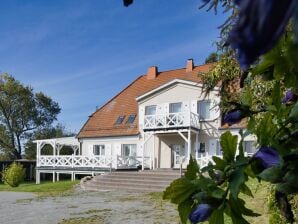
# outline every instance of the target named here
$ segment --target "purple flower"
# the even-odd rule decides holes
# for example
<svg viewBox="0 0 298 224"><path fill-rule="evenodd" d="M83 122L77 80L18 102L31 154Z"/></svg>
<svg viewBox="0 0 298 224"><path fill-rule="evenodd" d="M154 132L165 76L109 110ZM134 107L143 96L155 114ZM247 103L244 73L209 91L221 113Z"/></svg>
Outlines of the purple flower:
<svg viewBox="0 0 298 224"><path fill-rule="evenodd" d="M199 204L191 213L189 216L189 218L192 223L196 223L206 221L210 216L213 210L209 204Z"/></svg>
<svg viewBox="0 0 298 224"><path fill-rule="evenodd" d="M274 148L265 146L262 146L253 156L254 159L257 159L261 161L262 170L269 168L273 166L279 165L280 163L280 157L278 153Z"/></svg>
<svg viewBox="0 0 298 224"><path fill-rule="evenodd" d="M282 103L285 104L291 102L295 100L296 96L292 90L288 90L285 95L283 99L282 98Z"/></svg>
<svg viewBox="0 0 298 224"><path fill-rule="evenodd" d="M226 114L225 113L224 119L224 123L227 123L228 125L232 125L237 123L241 121L241 119L245 117L242 111L237 109L233 110L232 110Z"/></svg>
<svg viewBox="0 0 298 224"><path fill-rule="evenodd" d="M123 0L123 2L124 6L128 7L129 5L133 3L133 0Z"/></svg>
<svg viewBox="0 0 298 224"><path fill-rule="evenodd" d="M297 0L237 0L236 3L239 7L239 16L227 39L227 43L236 51L239 64L243 70L247 70L252 63L261 55L269 51L277 42L283 33L288 22L295 9Z"/></svg>

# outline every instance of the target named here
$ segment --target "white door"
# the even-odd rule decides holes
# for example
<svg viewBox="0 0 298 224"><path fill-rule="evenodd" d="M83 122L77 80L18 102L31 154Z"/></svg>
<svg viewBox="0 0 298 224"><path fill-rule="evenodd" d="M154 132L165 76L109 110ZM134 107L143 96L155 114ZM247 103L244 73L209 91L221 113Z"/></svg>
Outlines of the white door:
<svg viewBox="0 0 298 224"><path fill-rule="evenodd" d="M185 148L181 145L173 145L174 161L173 167L175 168L179 168L181 163L183 163L185 158Z"/></svg>

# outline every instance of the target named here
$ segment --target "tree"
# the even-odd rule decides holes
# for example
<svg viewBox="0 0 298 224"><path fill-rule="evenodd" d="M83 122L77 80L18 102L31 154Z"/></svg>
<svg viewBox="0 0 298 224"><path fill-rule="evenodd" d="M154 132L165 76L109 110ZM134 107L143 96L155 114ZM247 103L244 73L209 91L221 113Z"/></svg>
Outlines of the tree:
<svg viewBox="0 0 298 224"><path fill-rule="evenodd" d="M45 139L55 138L66 137L75 136L73 135L75 134L68 131L67 132L64 126L60 124L55 125L57 126L51 126L43 128L40 128L31 133L29 138L27 142L26 142L24 146L25 150L25 158L28 159L36 159L36 143L33 143L34 140ZM51 154L52 150L51 146L45 145L43 148L43 153L46 154ZM65 147L69 155L73 152L72 148L69 148Z"/></svg>
<svg viewBox="0 0 298 224"><path fill-rule="evenodd" d="M205 60L205 64L209 63L213 63L218 61L219 55L217 53L213 52L209 54L209 55Z"/></svg>
<svg viewBox="0 0 298 224"><path fill-rule="evenodd" d="M39 128L46 127L50 125L56 118L60 111L59 105L49 97L42 92L34 93L33 88L29 86L25 86L8 74L2 74L0 77L0 151L8 157L12 159L20 159L22 154L22 142L27 139L28 134Z"/></svg>

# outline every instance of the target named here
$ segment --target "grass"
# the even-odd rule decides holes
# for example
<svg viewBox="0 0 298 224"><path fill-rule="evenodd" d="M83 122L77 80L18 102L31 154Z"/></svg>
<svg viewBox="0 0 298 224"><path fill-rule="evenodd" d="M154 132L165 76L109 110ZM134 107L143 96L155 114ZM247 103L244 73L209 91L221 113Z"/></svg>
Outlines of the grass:
<svg viewBox="0 0 298 224"><path fill-rule="evenodd" d="M35 182L26 182L21 184L17 187L10 187L9 185L1 183L0 186L0 191L24 192L38 193L38 196L44 197L57 196L63 196L71 194L73 190L74 185L79 183L79 181L60 181L58 182L42 182L39 184L35 184Z"/></svg>

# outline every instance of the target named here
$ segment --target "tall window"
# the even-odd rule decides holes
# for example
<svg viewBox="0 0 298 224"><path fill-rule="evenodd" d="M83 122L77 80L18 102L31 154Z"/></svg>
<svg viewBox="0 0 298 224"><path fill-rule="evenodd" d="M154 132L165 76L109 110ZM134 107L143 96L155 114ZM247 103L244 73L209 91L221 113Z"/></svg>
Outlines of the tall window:
<svg viewBox="0 0 298 224"><path fill-rule="evenodd" d="M156 105L149 105L151 106L146 106L145 109L145 115L155 115L156 113Z"/></svg>
<svg viewBox="0 0 298 224"><path fill-rule="evenodd" d="M122 147L122 156L128 157L129 156L136 156L137 146L136 144L123 144Z"/></svg>
<svg viewBox="0 0 298 224"><path fill-rule="evenodd" d="M93 148L93 154L97 156L104 156L105 154L105 145L94 145Z"/></svg>
<svg viewBox="0 0 298 224"><path fill-rule="evenodd" d="M254 154L256 151L256 142L254 141L244 141L243 143L244 151L250 155Z"/></svg>
<svg viewBox="0 0 298 224"><path fill-rule="evenodd" d="M170 103L169 108L169 113L177 113L181 112L182 108L182 103L180 102L176 103Z"/></svg>
<svg viewBox="0 0 298 224"><path fill-rule="evenodd" d="M199 115L201 119L209 119L211 118L210 113L210 101L206 100L202 100L204 101L198 101L197 108L197 112Z"/></svg>
<svg viewBox="0 0 298 224"><path fill-rule="evenodd" d="M198 152L201 153L205 153L206 149L205 144L204 142L201 142L199 146L200 147Z"/></svg>

